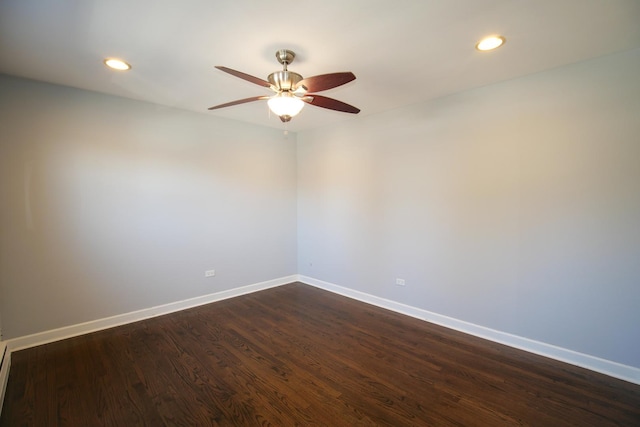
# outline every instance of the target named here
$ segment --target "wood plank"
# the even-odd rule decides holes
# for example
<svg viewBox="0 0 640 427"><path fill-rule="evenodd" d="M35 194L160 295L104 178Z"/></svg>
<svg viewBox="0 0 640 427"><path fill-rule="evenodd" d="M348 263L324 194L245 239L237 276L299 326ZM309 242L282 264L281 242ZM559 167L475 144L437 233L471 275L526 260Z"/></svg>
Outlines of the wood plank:
<svg viewBox="0 0 640 427"><path fill-rule="evenodd" d="M342 426L369 425L409 426L594 425L603 426L640 425L640 386L434 325L299 283L295 283L14 353L0 426L128 426L319 425Z"/></svg>

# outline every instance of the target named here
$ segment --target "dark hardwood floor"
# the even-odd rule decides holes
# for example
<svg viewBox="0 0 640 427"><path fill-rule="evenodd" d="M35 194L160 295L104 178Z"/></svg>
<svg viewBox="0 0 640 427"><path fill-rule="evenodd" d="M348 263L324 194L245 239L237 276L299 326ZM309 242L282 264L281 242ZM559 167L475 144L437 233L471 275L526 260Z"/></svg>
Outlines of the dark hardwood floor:
<svg viewBox="0 0 640 427"><path fill-rule="evenodd" d="M555 426L640 426L640 386L443 328L301 284L296 283L156 318L16 352L12 356L12 365L0 426L199 426L232 425L288 426L301 425L349 426L366 425L413 426L490 426L513 425Z"/></svg>

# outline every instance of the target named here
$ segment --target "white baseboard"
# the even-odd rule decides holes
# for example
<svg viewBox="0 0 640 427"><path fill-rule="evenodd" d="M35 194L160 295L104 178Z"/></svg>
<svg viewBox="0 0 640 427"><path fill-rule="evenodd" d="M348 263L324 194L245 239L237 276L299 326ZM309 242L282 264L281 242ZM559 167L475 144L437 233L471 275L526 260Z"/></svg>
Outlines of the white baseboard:
<svg viewBox="0 0 640 427"><path fill-rule="evenodd" d="M640 385L640 369L559 347L477 325L386 299L305 276L299 275L298 281L338 294L429 322L512 347L584 368L616 378Z"/></svg>
<svg viewBox="0 0 640 427"><path fill-rule="evenodd" d="M0 341L0 358L1 362L0 367L0 413L1 415L3 405L6 388L8 380L10 367L11 363L11 352L7 348L6 343Z"/></svg>
<svg viewBox="0 0 640 427"><path fill-rule="evenodd" d="M293 275L223 291L140 310L110 317L33 334L8 340L9 351L16 351L56 341L130 323L202 305L254 292L278 286L297 281L298 275Z"/></svg>
<svg viewBox="0 0 640 427"><path fill-rule="evenodd" d="M640 369L544 343L495 330L428 311L302 275L294 275L228 290L154 307L34 334L5 341L8 347L5 357L7 363L6 374L8 376L11 352L105 329L178 311L298 281L310 285L357 300L482 338L587 369L640 385ZM2 395L6 384L6 378L0 376ZM1 376L6 372L3 366Z"/></svg>

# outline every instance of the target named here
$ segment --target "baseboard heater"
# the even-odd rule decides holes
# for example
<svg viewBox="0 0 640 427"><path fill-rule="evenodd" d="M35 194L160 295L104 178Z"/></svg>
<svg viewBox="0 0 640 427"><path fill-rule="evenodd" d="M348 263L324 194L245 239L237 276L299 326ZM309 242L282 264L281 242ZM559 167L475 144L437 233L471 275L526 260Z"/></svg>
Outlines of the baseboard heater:
<svg viewBox="0 0 640 427"><path fill-rule="evenodd" d="M6 387L9 375L10 361L10 352L8 351L6 343L0 341L0 352L1 356L0 367L0 413L1 413L3 405Z"/></svg>

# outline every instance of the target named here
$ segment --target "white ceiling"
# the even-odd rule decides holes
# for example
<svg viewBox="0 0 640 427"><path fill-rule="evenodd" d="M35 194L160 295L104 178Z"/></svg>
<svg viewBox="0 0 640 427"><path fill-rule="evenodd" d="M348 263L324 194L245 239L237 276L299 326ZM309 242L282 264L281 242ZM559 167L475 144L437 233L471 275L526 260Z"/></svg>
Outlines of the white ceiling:
<svg viewBox="0 0 640 427"><path fill-rule="evenodd" d="M246 97L271 94L269 90L221 72L213 67L219 64L265 79L269 73L282 69L274 54L280 48L294 49L298 56L289 69L306 76L351 70L358 78L352 83L321 93L361 108L359 116L308 106L287 125L293 131L323 126L419 102L618 51L640 47L640 0L300 0L296 2L276 0L0 0L0 69L2 73L117 95L277 128L284 128L277 117L269 115L265 100L210 112L206 107ZM489 53L476 52L474 45L481 36L499 32L508 39L504 47ZM121 57L134 65L132 70L122 74L105 69L102 59L109 56Z"/></svg>

